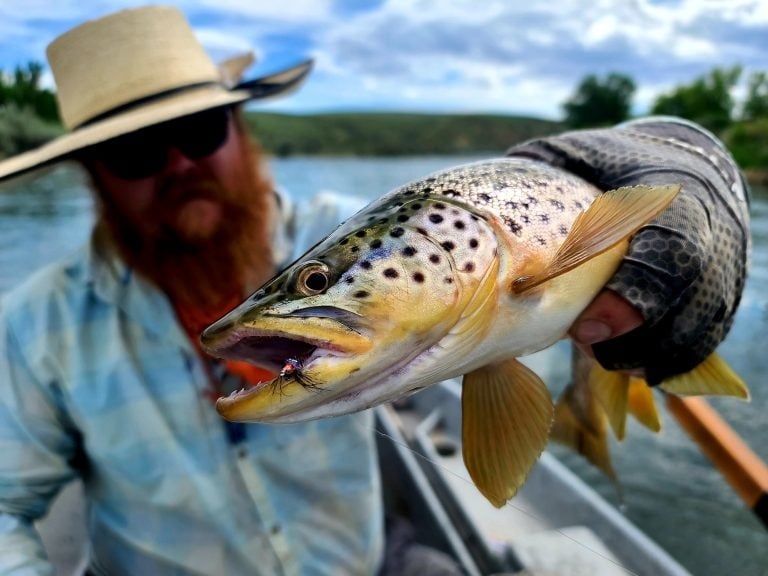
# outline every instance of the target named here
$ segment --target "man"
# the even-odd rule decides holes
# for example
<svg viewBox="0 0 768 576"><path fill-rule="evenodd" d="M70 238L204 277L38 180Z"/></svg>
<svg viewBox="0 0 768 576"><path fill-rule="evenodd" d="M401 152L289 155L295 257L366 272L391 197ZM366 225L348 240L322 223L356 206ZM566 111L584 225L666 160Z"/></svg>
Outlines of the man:
<svg viewBox="0 0 768 576"><path fill-rule="evenodd" d="M221 363L202 355L196 342L200 330L274 273L289 252L282 239L281 209L256 147L250 140L234 105L287 91L299 83L308 70L307 64L252 82L226 87L178 10L153 7L124 11L77 27L51 43L48 55L56 79L62 117L72 132L40 149L2 163L0 173L6 177L67 156L80 161L92 177L99 213L91 244L71 259L42 271L3 299L0 327L0 573L50 574L51 570L31 522L41 517L60 488L75 477L82 477L89 508L90 572L116 574L375 574L383 547L383 518L370 413L296 426L229 426L215 413L214 398L266 376L247 366ZM312 223L327 229L337 222Z"/></svg>
<svg viewBox="0 0 768 576"><path fill-rule="evenodd" d="M0 163L0 179L73 155L92 176L100 211L92 242L83 252L36 275L4 299L0 315L0 573L50 573L32 526L64 483L77 476L83 478L89 503L92 573L121 574L374 574L381 562L382 522L370 417L366 414L295 426L230 426L217 417L210 398L263 376L250 367L206 358L197 347L197 333L284 264L280 207L233 105L258 97L277 94L297 85L306 70L298 67L256 82L226 88L177 11L166 8L145 8L123 12L80 26L56 40L49 49L62 115L71 133L37 150ZM728 154L701 129L675 120L572 134L524 144L509 151L564 166L603 187L672 176L687 184L681 208L670 209L671 219L642 232L620 275L575 324L573 336L608 365L657 373L684 368L726 332L743 283L747 247L745 190ZM644 233L683 239L679 253L692 255L693 266L673 262L649 268L641 245ZM700 300L689 290L706 281L718 304L689 329L676 329ZM634 349L611 345L620 334L639 334L645 345ZM719 252L711 246L724 227L735 241ZM674 341L658 355L651 345L665 338ZM702 347L697 343L701 329L716 335ZM724 261L730 266L722 279L717 270ZM312 222L316 230L328 229L332 223Z"/></svg>

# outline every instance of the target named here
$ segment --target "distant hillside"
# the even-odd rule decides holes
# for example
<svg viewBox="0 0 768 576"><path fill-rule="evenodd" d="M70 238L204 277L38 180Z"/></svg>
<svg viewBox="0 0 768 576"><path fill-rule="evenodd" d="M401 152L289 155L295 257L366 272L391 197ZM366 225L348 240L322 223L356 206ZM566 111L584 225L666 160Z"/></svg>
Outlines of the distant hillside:
<svg viewBox="0 0 768 576"><path fill-rule="evenodd" d="M307 115L302 116L270 113L248 112L246 117L250 127L267 150L279 156L304 155L377 155L381 156L445 154L461 154L504 150L513 144L529 138L553 133L563 128L559 123L534 118L490 115L447 115L384 113L342 113Z"/></svg>

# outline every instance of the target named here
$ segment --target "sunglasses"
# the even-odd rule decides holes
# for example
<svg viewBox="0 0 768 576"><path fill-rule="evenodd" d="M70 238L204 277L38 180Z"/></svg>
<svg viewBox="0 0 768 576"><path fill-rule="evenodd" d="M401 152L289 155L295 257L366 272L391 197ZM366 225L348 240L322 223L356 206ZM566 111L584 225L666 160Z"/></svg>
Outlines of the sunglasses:
<svg viewBox="0 0 768 576"><path fill-rule="evenodd" d="M170 148L176 148L187 158L195 160L211 155L219 149L227 140L231 112L229 108L216 108L153 126L115 138L93 147L89 152L89 160L101 162L113 175L126 180L136 180L149 177L160 173L166 165Z"/></svg>

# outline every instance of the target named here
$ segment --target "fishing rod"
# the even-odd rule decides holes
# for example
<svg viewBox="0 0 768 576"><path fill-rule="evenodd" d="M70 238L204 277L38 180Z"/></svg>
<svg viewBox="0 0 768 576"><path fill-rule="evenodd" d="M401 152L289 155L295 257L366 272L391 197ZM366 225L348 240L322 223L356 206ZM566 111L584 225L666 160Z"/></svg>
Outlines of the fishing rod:
<svg viewBox="0 0 768 576"><path fill-rule="evenodd" d="M768 530L768 467L706 400L700 397L682 397L667 393L666 402L668 409L704 453L721 473L741 498Z"/></svg>

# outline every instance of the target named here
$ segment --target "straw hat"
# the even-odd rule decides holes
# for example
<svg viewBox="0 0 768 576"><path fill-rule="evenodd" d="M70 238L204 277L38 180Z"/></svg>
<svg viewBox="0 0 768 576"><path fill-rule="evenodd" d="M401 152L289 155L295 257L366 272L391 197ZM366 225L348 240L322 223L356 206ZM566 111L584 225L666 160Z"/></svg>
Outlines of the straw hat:
<svg viewBox="0 0 768 576"><path fill-rule="evenodd" d="M68 133L34 150L0 161L0 180L61 160L79 150L152 125L208 109L283 94L299 86L310 70L312 62L308 61L268 76L235 84L252 60L252 56L232 58L221 69L215 66L196 38L183 14L174 7L153 6L121 11L83 24L59 36L47 47L47 57L55 79L60 114Z"/></svg>

